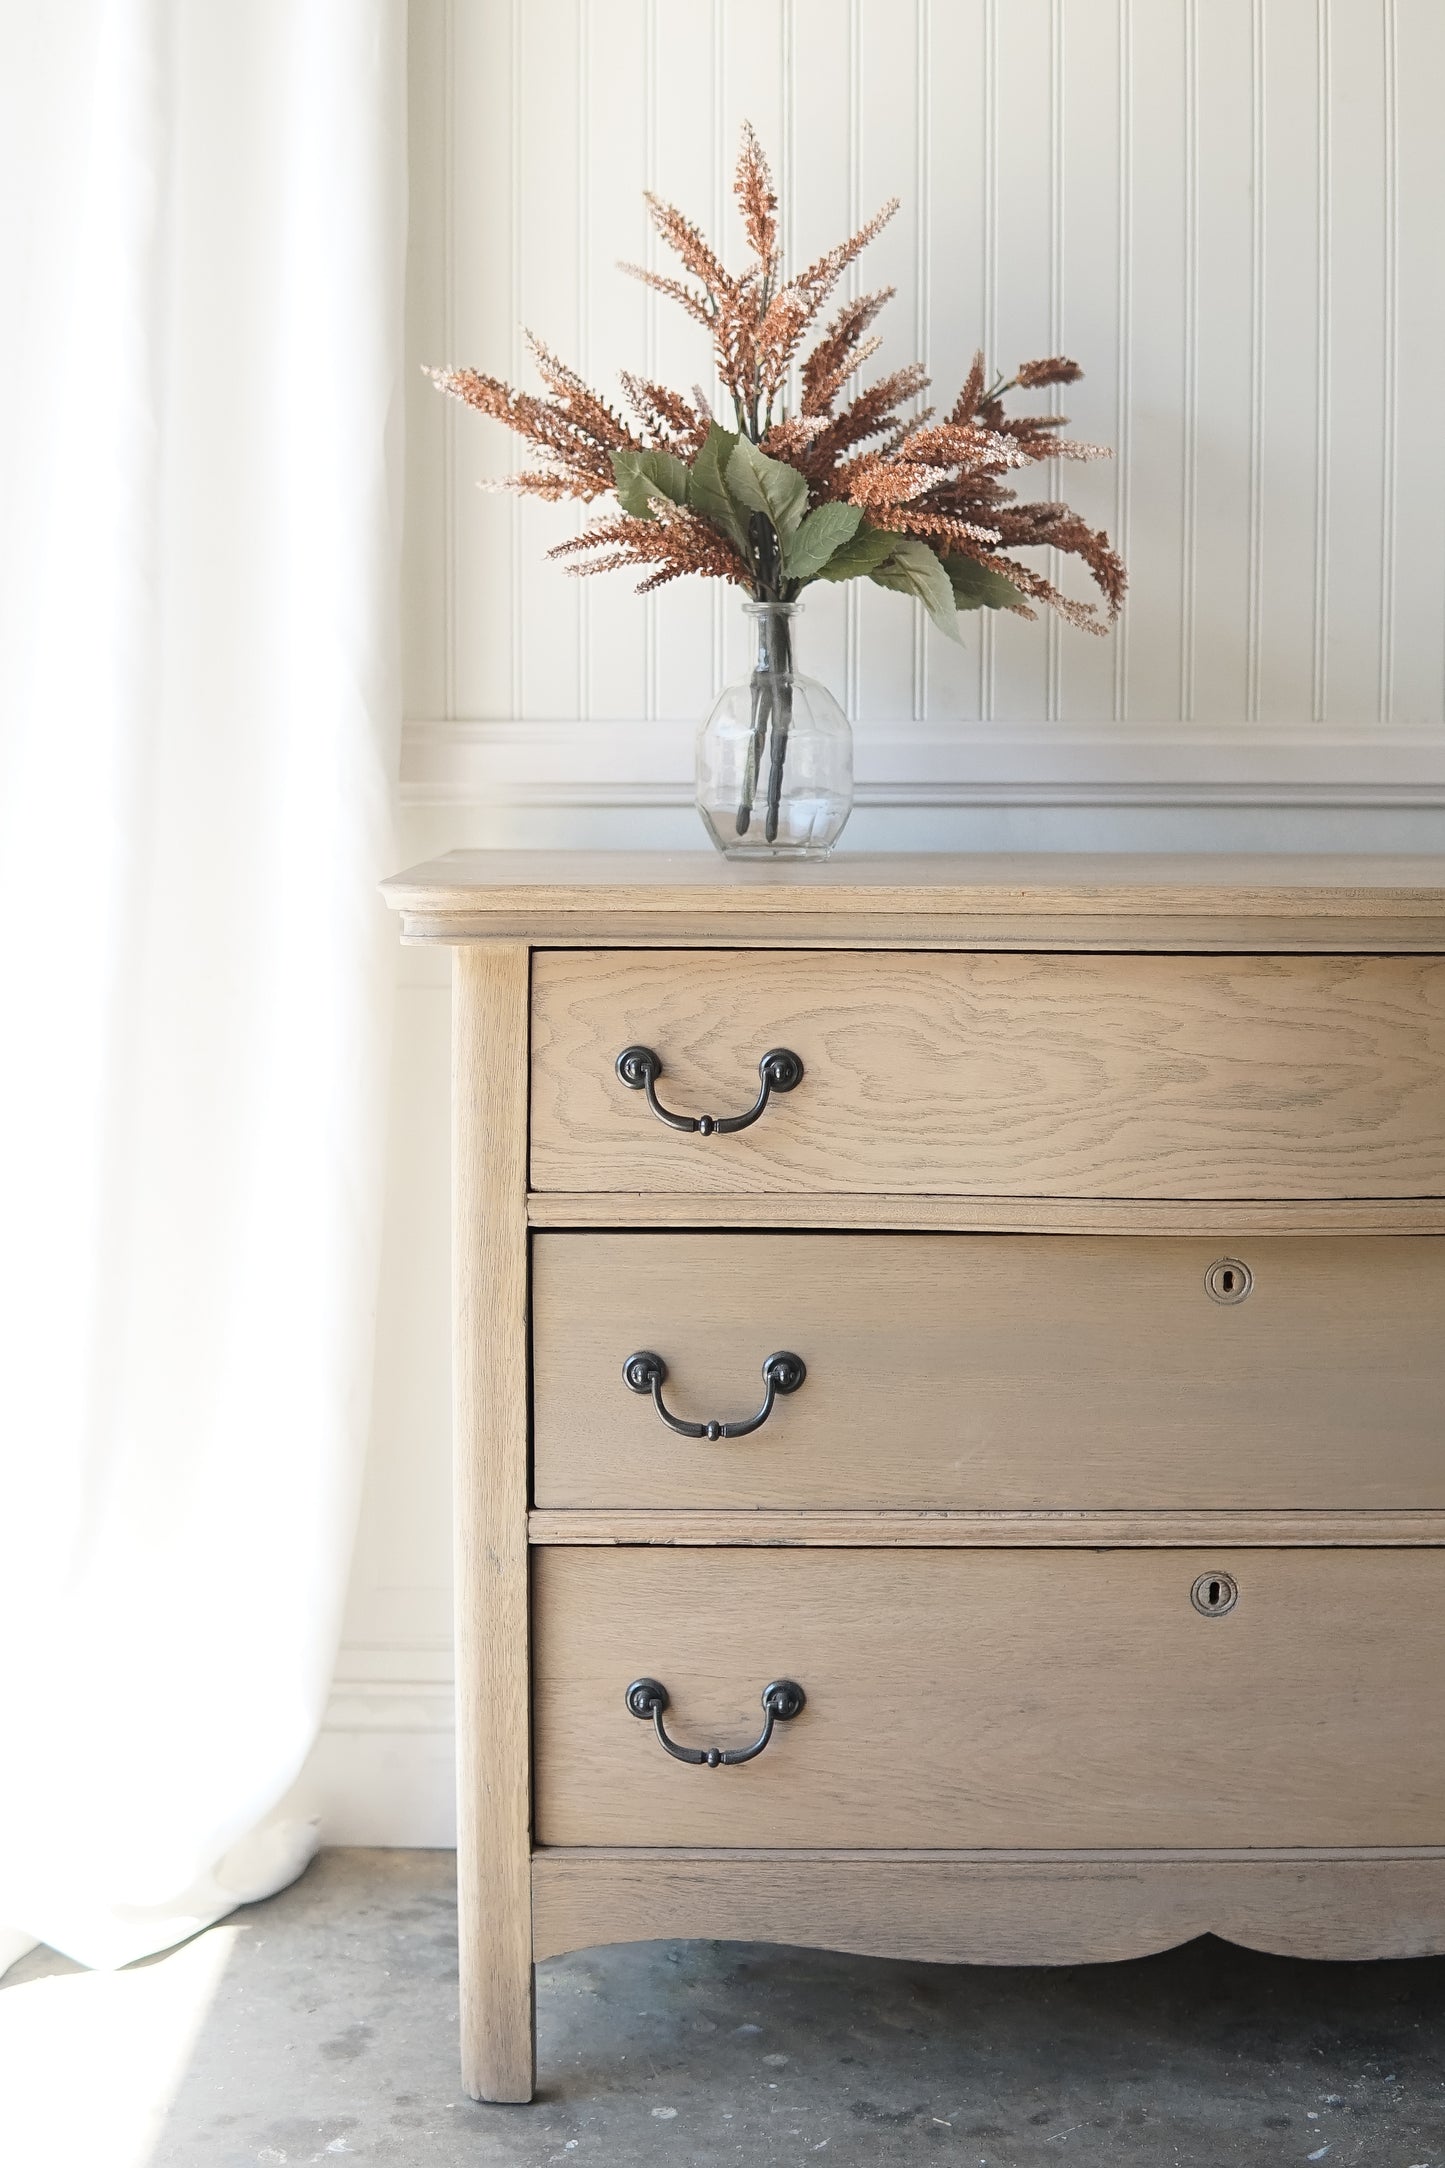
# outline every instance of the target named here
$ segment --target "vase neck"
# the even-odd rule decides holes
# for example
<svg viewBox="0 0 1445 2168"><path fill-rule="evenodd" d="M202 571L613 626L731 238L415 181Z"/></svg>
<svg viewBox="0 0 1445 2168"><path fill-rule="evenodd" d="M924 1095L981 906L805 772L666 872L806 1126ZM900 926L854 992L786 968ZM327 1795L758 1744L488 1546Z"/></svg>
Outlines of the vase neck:
<svg viewBox="0 0 1445 2168"><path fill-rule="evenodd" d="M746 615L752 626L754 647L752 668L755 674L775 676L792 674L795 654L797 604L752 603L747 606Z"/></svg>

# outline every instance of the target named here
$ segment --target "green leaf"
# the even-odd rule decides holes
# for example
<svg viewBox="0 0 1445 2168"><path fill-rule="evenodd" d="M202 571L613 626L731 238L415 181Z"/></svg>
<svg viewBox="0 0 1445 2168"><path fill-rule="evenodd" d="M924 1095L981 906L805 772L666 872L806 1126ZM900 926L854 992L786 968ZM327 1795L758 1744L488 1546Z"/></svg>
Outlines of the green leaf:
<svg viewBox="0 0 1445 2168"><path fill-rule="evenodd" d="M616 480L616 494L623 511L635 517L651 518L651 499L658 494L677 505L686 504L688 496L689 469L672 454L660 450L634 451L612 451L611 459Z"/></svg>
<svg viewBox="0 0 1445 2168"><path fill-rule="evenodd" d="M869 575L880 586L911 595L920 601L936 626L956 642L961 637L957 626L952 584L938 556L924 543L914 538L899 537L888 558Z"/></svg>
<svg viewBox="0 0 1445 2168"><path fill-rule="evenodd" d="M782 551L782 568L786 577L804 581L813 579L839 548L852 539L862 519L861 508L847 503L834 501L823 504L808 514L796 530L784 543Z"/></svg>
<svg viewBox="0 0 1445 2168"><path fill-rule="evenodd" d="M970 610L982 607L997 609L1009 608L1021 599L1020 591L1002 575L964 555L951 555L942 559L943 567L951 582L957 610Z"/></svg>
<svg viewBox="0 0 1445 2168"><path fill-rule="evenodd" d="M890 556L899 538L893 533L873 528L863 521L850 540L841 545L828 559L817 575L826 580L839 582L871 575L875 568Z"/></svg>
<svg viewBox="0 0 1445 2168"><path fill-rule="evenodd" d="M713 422L690 473L687 499L689 506L730 539L746 554L748 549L746 515L731 497L726 480L727 463L740 437Z"/></svg>
<svg viewBox="0 0 1445 2168"><path fill-rule="evenodd" d="M725 475L728 492L736 504L767 517L784 540L797 528L807 508L807 481L798 470L761 452L747 437L740 437L728 459Z"/></svg>

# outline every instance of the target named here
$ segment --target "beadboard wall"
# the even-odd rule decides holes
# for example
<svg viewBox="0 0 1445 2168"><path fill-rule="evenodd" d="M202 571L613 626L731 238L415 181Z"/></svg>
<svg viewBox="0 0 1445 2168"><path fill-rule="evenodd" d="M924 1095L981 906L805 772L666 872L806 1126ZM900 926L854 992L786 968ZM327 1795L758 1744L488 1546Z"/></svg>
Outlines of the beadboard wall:
<svg viewBox="0 0 1445 2168"><path fill-rule="evenodd" d="M803 663L842 695L857 729L858 806L845 846L888 848L1445 848L1445 446L1436 388L1444 346L1445 10L1438 0L411 0L411 222L403 850L410 860L462 843L701 846L690 804L691 734L715 691L743 662L736 599L690 582L640 600L624 579L570 580L542 552L577 527L577 512L479 491L513 463L506 434L433 393L420 363L467 362L529 383L523 324L599 383L628 366L687 385L712 379L700 332L614 266L659 261L640 197L651 186L738 250L727 182L745 116L775 160L792 262L814 256L894 193L904 206L858 274L897 287L876 368L923 355L949 398L978 343L1001 365L1062 349L1088 372L1065 396L1075 434L1115 446L1117 458L1046 481L1115 535L1132 569L1127 615L1110 641L1012 618L971 620L961 651L938 638L896 595L814 588L801 629ZM451 1839L447 1345L447 1003L444 958L403 951L374 1433L346 1636L328 1723L306 1779L334 1842L443 1844Z"/></svg>

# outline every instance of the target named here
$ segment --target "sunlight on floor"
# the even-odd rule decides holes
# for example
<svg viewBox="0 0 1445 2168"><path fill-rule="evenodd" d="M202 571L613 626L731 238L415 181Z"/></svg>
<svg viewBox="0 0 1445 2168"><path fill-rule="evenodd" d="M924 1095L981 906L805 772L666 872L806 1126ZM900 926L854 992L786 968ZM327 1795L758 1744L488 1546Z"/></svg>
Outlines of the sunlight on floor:
<svg viewBox="0 0 1445 2168"><path fill-rule="evenodd" d="M145 2168L240 1930L222 1925L211 1929L162 1959L117 1972L74 1972L0 1987L0 2159L28 2168Z"/></svg>

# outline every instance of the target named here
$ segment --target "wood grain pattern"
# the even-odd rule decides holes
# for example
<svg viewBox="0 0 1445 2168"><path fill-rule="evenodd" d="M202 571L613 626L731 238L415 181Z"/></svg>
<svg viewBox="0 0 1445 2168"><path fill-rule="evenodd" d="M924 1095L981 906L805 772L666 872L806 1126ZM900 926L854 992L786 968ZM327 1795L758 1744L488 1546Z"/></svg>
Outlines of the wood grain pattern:
<svg viewBox="0 0 1445 2168"><path fill-rule="evenodd" d="M533 1237L534 1502L540 1507L986 1509L1445 1508L1445 1240L1265 1237L1223 1246L1254 1274L1248 1299L1222 1306L1205 1289L1220 1242L1038 1236L618 1234L539 1234ZM763 1360L783 1348L803 1357L808 1377L749 1438L713 1441L678 1438L621 1378L627 1356L653 1349L666 1360L665 1404L686 1421L745 1419L761 1403Z"/></svg>
<svg viewBox="0 0 1445 2168"><path fill-rule="evenodd" d="M589 1231L613 1228L664 1230L812 1229L1068 1235L1191 1235L1230 1239L1276 1234L1445 1235L1445 1199L1179 1201L1126 1199L974 1198L875 1196L821 1192L789 1195L782 1206L772 1195L730 1196L531 1192L527 1204L528 1224L535 1228Z"/></svg>
<svg viewBox="0 0 1445 2168"><path fill-rule="evenodd" d="M383 884L388 900L397 909L568 909L596 915L634 909L693 908L701 898L716 916L765 901L775 916L821 908L870 908L882 914L953 908L954 898L992 910L1034 911L1041 903L1070 916L1093 909L1148 914L1161 908L1206 915L1293 912L1356 915L1364 906L1436 916L1445 913L1445 855L1105 853L841 853L809 863L731 861L701 847L692 851L458 850L400 873Z"/></svg>
<svg viewBox="0 0 1445 2168"><path fill-rule="evenodd" d="M456 943L457 1542L463 2063L468 2090L501 2101L532 2094L532 1955L645 1933L758 1936L920 1957L1066 1963L1137 1954L1206 1931L1298 1955L1373 1956L1445 1948L1445 1478L1436 1462L1445 1370L1445 862L836 861L824 869L734 870L697 854L670 861L513 856L443 862L393 887L409 929ZM738 1413L774 1346L804 1353L810 1380L754 1438L711 1447L675 1439L619 1380L624 1355L659 1346L684 1413ZM807 1078L736 1139L674 1136L614 1080L615 1052L633 1039L658 1046L668 1104L723 1112L750 1100L764 1047L794 1045ZM810 1702L754 1764L715 1772L676 1765L622 1705L626 1682L647 1671L667 1683L679 1737L726 1744L755 1735L763 1682L796 1675ZM1244 1255L1256 1285L1238 1309L1208 1303L1201 1275L1218 1254ZM1194 1575L1224 1569L1241 1583L1235 1611L1203 1620L1188 1602ZM535 1381L537 1511L525 1511L530 1387ZM536 1271L535 1380L528 1379L528 1219Z"/></svg>
<svg viewBox="0 0 1445 2168"><path fill-rule="evenodd" d="M534 1855L535 1956L635 1939L687 1936L816 1946L929 1962L1047 1965L1108 1962L1144 1956L1210 1932L1247 1947L1300 1958L1350 1960L1421 1956L1445 1951L1445 1857L1290 1855L1280 1857L1014 1856L969 1859L781 1856L775 1854L597 1853L545 1850Z"/></svg>
<svg viewBox="0 0 1445 2168"><path fill-rule="evenodd" d="M976 1847L1436 1845L1445 1837L1445 1555L1437 1551L699 1551L543 1549L535 1552L535 1827L539 1844ZM643 1674L661 1679L672 1697L668 1728L687 1743L728 1745L755 1736L763 1684L787 1676L805 1686L809 1704L754 1763L720 1771L676 1764L623 1705L627 1682ZM1233 1572L1240 1600L1225 1617L1201 1618L1189 1600L1196 1575Z"/></svg>
<svg viewBox="0 0 1445 2168"><path fill-rule="evenodd" d="M690 1510L673 1508L666 1511L607 1509L535 1509L527 1519L532 1545L688 1547L1027 1548L1050 1546L1099 1548L1258 1547L1445 1547L1445 1512L1240 1512L1218 1511L1031 1512Z"/></svg>
<svg viewBox="0 0 1445 2168"><path fill-rule="evenodd" d="M1165 957L551 952L534 957L531 1181L537 1190L784 1193L808 1191L1207 1199L1439 1196L1445 1189L1445 958ZM674 1110L728 1114L752 1103L762 1053L790 1046L806 1066L802 1083L739 1134L705 1137L668 1130L614 1074L615 1055L631 1042L655 1048L665 1067L658 1094Z"/></svg>
<svg viewBox="0 0 1445 2168"><path fill-rule="evenodd" d="M844 854L818 865L734 864L700 851L678 853L461 851L411 869L384 885L409 941L448 943L503 936L549 945L853 946L983 949L1445 951L1445 858L1060 854Z"/></svg>
<svg viewBox="0 0 1445 2168"><path fill-rule="evenodd" d="M525 1090L528 960L524 947L482 947L459 954L454 963L454 1335L456 1623L461 2037L463 2081L474 2098L527 2102L534 2086L533 1979L531 1948L527 1497L527 1317L525 1199Z"/></svg>

